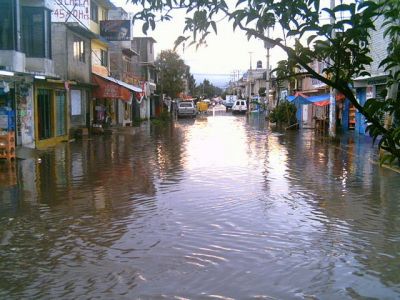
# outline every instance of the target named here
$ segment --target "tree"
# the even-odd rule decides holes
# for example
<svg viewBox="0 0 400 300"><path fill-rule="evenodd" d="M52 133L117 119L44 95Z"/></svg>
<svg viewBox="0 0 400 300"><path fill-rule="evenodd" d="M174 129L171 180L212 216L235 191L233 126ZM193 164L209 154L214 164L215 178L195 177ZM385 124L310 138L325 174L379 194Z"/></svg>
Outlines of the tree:
<svg viewBox="0 0 400 300"><path fill-rule="evenodd" d="M171 20L170 12L175 9L185 9L187 15L182 36L178 37L176 45L189 40L198 46L204 44L207 37L211 32L217 33L217 21L221 20L221 15L231 23L234 29L239 29L245 32L248 38L255 38L263 41L271 46L279 47L287 53L289 63L297 69L337 90L344 95L367 120L371 125L367 127L374 139L380 138L379 147L389 152L388 160L400 159L400 132L395 122L386 128L375 113L394 115L399 102L397 98L390 98L382 103L373 98L363 106L359 104L350 85L353 77L369 75L365 67L371 63L369 40L370 34L375 28L374 19L383 14L388 18L387 26L393 29L386 32L395 42L389 48L388 58L383 62L393 76L393 83L398 84L399 80L398 71L393 71L400 63L394 54L398 54L398 38L399 30L398 26L399 0L382 1L383 5L372 1L357 1L349 4L343 3L333 8L322 7L319 0L238 0L235 6L229 6L225 0L214 1L200 0L177 1L173 0L131 0L134 4L141 5L141 10L133 16L133 21L139 19L145 22L142 29L145 33L150 27L154 29L157 20ZM323 72L326 76L320 74L310 67L310 63L316 60L324 62L326 66ZM277 26L282 35L278 38L270 38L266 33L268 28ZM330 17L330 23L325 20Z"/></svg>
<svg viewBox="0 0 400 300"><path fill-rule="evenodd" d="M195 90L196 91L195 94L202 97L211 98L217 95L221 95L222 93L222 89L219 88L210 83L210 81L206 79L204 79L202 83L197 86Z"/></svg>
<svg viewBox="0 0 400 300"><path fill-rule="evenodd" d="M177 53L171 50L165 50L160 53L157 58L155 62L156 68L158 69L160 77L160 83L158 86L160 90L157 92L164 93L172 98L176 98L184 89L184 83L183 79L187 71L187 67Z"/></svg>

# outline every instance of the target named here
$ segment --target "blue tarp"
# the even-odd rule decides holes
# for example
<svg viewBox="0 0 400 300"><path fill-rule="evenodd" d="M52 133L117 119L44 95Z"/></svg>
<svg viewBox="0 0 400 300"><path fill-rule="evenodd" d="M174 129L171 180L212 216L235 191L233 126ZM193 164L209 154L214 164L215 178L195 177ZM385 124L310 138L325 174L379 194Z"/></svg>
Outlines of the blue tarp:
<svg viewBox="0 0 400 300"><path fill-rule="evenodd" d="M330 94L323 94L319 95L307 97L304 97L300 95L294 96L295 95L289 96L288 97L288 101L292 102L296 107L297 108L296 117L299 123L301 122L302 118L302 105L312 104L320 106L329 104Z"/></svg>
<svg viewBox="0 0 400 300"><path fill-rule="evenodd" d="M330 94L320 94L322 95L317 95L308 97L304 97L299 95L297 96L293 96L295 95L288 96L288 101L291 102L292 102L297 105L306 104L319 103L317 102L329 101L330 97Z"/></svg>
<svg viewBox="0 0 400 300"><path fill-rule="evenodd" d="M311 102L312 103L325 101L329 101L330 97L330 96L329 92L328 94L324 94L313 96L308 97L307 100Z"/></svg>

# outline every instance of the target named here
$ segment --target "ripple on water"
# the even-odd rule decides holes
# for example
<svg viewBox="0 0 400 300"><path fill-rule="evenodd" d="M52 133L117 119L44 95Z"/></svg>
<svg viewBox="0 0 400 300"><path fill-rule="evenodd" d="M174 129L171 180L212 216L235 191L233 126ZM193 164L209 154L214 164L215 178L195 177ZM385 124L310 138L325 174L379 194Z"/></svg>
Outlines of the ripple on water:
<svg viewBox="0 0 400 300"><path fill-rule="evenodd" d="M89 141L63 144L55 150L44 152L41 163L18 160L18 187L0 188L0 204L4 204L0 213L0 267L1 271L0 298L13 298L188 299L302 299L397 298L400 293L398 271L398 239L400 196L398 189L399 175L382 170L367 160L371 153L350 140L343 151L337 146L332 147L309 131L273 133L264 120L226 114L199 120L181 120L164 127L126 128L110 137L94 137Z"/></svg>

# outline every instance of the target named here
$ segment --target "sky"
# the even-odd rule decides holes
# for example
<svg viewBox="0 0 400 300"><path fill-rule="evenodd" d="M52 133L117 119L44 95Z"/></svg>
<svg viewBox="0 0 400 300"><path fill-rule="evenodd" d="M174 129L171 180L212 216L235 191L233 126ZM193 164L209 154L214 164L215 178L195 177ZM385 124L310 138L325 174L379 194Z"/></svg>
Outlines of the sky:
<svg viewBox="0 0 400 300"><path fill-rule="evenodd" d="M237 79L239 72L240 78L250 67L250 59L253 70L256 66L256 62L261 60L263 69L266 64L266 51L262 41L253 39L248 41L244 34L239 30L233 32L231 23L226 20L223 20L217 24L218 28L218 35L210 34L207 39L207 47L201 47L196 50L196 46L186 47L183 52L183 47L178 48L177 52L189 67L196 80L196 84L200 84L206 78L215 85L222 88L227 86L230 80ZM154 31L149 30L147 36L153 37L157 42L155 45L155 55L164 50L172 49L174 46L174 42L178 36L182 34L185 16L183 12L176 12L172 14L174 20L166 22L158 22ZM277 48L270 49L270 65L275 66L277 61L285 59L285 54ZM121 7L128 12L136 12L134 6L130 4L126 4L126 0L111 0L116 6ZM141 29L141 24L135 25L133 29L133 36L137 37L144 36ZM271 31L271 36L278 34Z"/></svg>

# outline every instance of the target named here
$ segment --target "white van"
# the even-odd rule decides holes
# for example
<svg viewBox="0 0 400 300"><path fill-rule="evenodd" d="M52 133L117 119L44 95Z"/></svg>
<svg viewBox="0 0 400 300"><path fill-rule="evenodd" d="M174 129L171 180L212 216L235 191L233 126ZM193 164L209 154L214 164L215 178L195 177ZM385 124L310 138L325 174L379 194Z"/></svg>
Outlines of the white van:
<svg viewBox="0 0 400 300"><path fill-rule="evenodd" d="M240 99L242 100L236 100L232 107L232 113L245 113L247 111L247 107L246 100Z"/></svg>

